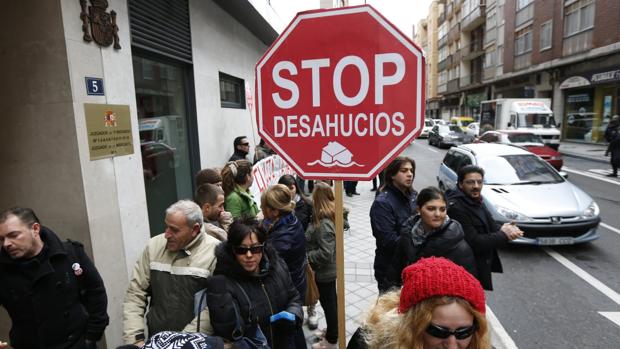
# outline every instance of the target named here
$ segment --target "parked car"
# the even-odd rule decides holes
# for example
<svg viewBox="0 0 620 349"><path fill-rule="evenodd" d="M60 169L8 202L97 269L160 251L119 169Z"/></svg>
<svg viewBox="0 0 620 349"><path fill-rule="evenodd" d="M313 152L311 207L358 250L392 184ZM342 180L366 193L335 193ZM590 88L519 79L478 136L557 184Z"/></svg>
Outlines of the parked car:
<svg viewBox="0 0 620 349"><path fill-rule="evenodd" d="M479 134L479 122L473 122L469 124L464 132L475 137L477 137Z"/></svg>
<svg viewBox="0 0 620 349"><path fill-rule="evenodd" d="M434 121L433 123L432 119L425 119L424 122L425 123L422 131L419 136L419 138L428 138L429 133L433 126L434 126Z"/></svg>
<svg viewBox="0 0 620 349"><path fill-rule="evenodd" d="M495 221L501 224L514 220L518 227L524 231L524 236L512 242L519 244L548 245L565 245L589 242L598 238L597 228L601 220L599 216L599 207L589 195L567 180L547 163L534 154L518 147L500 144L488 144L483 143L463 145L454 147L447 152L439 170L437 179L439 187L443 190L456 187L458 169L464 165L473 164L482 167L485 171L484 184L482 196Z"/></svg>
<svg viewBox="0 0 620 349"><path fill-rule="evenodd" d="M553 148L546 146L540 136L527 132L507 130L502 130L498 131L487 131L474 142L510 144L520 146L533 153L539 156L553 166L557 170L559 171L563 165L563 160L561 154Z"/></svg>
<svg viewBox="0 0 620 349"><path fill-rule="evenodd" d="M448 146L458 145L473 142L474 138L475 137L465 134L459 126L453 125L434 125L429 134L428 139L429 145L435 145L441 148Z"/></svg>

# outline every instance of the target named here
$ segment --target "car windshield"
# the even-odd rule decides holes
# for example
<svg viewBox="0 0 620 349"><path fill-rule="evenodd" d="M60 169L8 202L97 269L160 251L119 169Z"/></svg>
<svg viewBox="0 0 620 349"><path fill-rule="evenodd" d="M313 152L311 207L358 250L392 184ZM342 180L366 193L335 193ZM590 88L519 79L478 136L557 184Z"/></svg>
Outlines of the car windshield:
<svg viewBox="0 0 620 349"><path fill-rule="evenodd" d="M467 126L473 122L473 120L465 120L461 119L461 122L462 126Z"/></svg>
<svg viewBox="0 0 620 349"><path fill-rule="evenodd" d="M553 114L519 114L520 119L519 124L520 127L528 127L526 128L538 127L551 128L556 126Z"/></svg>
<svg viewBox="0 0 620 349"><path fill-rule="evenodd" d="M537 135L529 133L517 133L513 134L508 134L508 138L511 143L543 143L542 139Z"/></svg>
<svg viewBox="0 0 620 349"><path fill-rule="evenodd" d="M457 133L463 133L462 129L458 126L454 125L439 125L438 128L439 133L444 134L452 132Z"/></svg>
<svg viewBox="0 0 620 349"><path fill-rule="evenodd" d="M450 131L457 133L463 133L463 130L458 126L454 125L450 125L449 128Z"/></svg>
<svg viewBox="0 0 620 349"><path fill-rule="evenodd" d="M518 155L510 155L486 157L479 159L479 164L485 171L485 183L492 185L513 185L536 184L559 183L565 180L544 161L532 154L520 154Z"/></svg>

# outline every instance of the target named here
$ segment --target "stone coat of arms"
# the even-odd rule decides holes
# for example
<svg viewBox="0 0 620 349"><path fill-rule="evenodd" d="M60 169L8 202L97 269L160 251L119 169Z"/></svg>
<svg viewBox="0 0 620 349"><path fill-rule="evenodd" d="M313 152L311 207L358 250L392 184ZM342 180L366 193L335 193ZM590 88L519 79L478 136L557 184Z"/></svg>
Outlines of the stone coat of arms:
<svg viewBox="0 0 620 349"><path fill-rule="evenodd" d="M94 41L101 46L107 47L114 43L114 49L121 49L119 42L118 31L118 27L116 24L116 11L105 12L108 6L108 0L90 0L91 6L87 6L87 0L80 0L81 11L80 18L82 21L82 29L84 34L83 39L88 42Z"/></svg>

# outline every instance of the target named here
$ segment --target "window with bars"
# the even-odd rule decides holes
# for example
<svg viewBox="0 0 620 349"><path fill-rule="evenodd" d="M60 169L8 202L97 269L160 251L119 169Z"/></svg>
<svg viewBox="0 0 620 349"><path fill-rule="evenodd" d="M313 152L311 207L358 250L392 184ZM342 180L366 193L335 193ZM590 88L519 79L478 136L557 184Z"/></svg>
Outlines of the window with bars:
<svg viewBox="0 0 620 349"><path fill-rule="evenodd" d="M230 108L245 109L245 89L244 80L221 72L219 74L221 108Z"/></svg>
<svg viewBox="0 0 620 349"><path fill-rule="evenodd" d="M550 20L540 25L541 26L540 31L540 51L542 51L548 49L552 47L552 20Z"/></svg>
<svg viewBox="0 0 620 349"><path fill-rule="evenodd" d="M593 28L594 24L595 6L594 0L581 0L572 2L565 7L564 28L564 37L568 37L589 29Z"/></svg>

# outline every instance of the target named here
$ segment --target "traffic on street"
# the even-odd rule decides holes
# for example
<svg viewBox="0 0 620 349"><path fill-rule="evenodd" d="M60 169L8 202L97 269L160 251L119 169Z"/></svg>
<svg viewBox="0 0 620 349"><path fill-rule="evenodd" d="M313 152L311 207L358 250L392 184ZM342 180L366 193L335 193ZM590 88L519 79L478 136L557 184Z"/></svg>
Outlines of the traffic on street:
<svg viewBox="0 0 620 349"><path fill-rule="evenodd" d="M568 175L567 180L588 194L599 205L601 222L597 230L599 238L588 243L558 246L544 246L512 244L499 251L504 270L503 274L494 274L494 291L486 292L487 304L497 319L497 324L504 329L502 343L507 344L506 348L590 348L617 348L620 338L620 253L620 180L608 178L601 174L608 168L607 164L564 156L564 170ZM422 188L432 185L437 186L438 171L448 149L440 149L428 145L426 140L418 139L402 154L415 159L417 166L414 188Z"/></svg>

